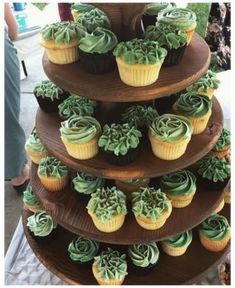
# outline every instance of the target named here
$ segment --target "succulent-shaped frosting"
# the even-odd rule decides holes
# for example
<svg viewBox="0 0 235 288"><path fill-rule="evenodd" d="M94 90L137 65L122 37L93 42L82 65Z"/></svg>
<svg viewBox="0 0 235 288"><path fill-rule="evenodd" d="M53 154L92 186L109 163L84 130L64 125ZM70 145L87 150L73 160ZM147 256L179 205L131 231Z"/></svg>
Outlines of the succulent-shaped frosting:
<svg viewBox="0 0 235 288"><path fill-rule="evenodd" d="M196 22L197 18L195 13L191 10L187 8L175 8L169 11L164 11L161 13L159 13L157 20L161 23L163 23L173 25L180 29L185 30L192 27L194 28L196 26Z"/></svg>
<svg viewBox="0 0 235 288"><path fill-rule="evenodd" d="M165 12L172 10L172 9L177 6L176 5L175 3L165 3L163 2L159 3L154 3L148 4L146 9L144 13L150 15L156 15L160 12L164 11Z"/></svg>
<svg viewBox="0 0 235 288"><path fill-rule="evenodd" d="M213 149L217 151L220 150L226 146L229 146L231 143L231 134L230 130L229 130L225 128L223 128L222 132L219 139Z"/></svg>
<svg viewBox="0 0 235 288"><path fill-rule="evenodd" d="M114 51L114 56L119 57L126 63L129 65L140 64L154 64L157 62L163 62L165 57L167 54L167 50L159 46L159 42L155 41L140 39L136 38L126 42L120 42L116 47Z"/></svg>
<svg viewBox="0 0 235 288"><path fill-rule="evenodd" d="M114 187L98 188L96 192L91 194L91 197L86 208L90 211L95 214L97 218L104 222L110 220L114 217L120 214L126 215L127 213L126 201L126 197L124 193L120 190L113 186Z"/></svg>
<svg viewBox="0 0 235 288"><path fill-rule="evenodd" d="M177 109L181 112L186 116L201 117L211 111L212 107L212 102L209 98L205 96L201 96L194 92L188 92L180 95L175 104Z"/></svg>
<svg viewBox="0 0 235 288"><path fill-rule="evenodd" d="M194 174L188 170L178 170L180 171L173 172L166 175L162 176L160 183L160 187L163 192L172 194L173 195L188 195L196 191L196 178Z"/></svg>
<svg viewBox="0 0 235 288"><path fill-rule="evenodd" d="M128 255L132 261L134 265L138 266L139 267L147 267L154 264L158 261L159 257L159 251L156 243L154 242L150 242L152 243L142 244L136 244L128 246Z"/></svg>
<svg viewBox="0 0 235 288"><path fill-rule="evenodd" d="M189 230L184 232L170 237L162 241L163 243L173 247L176 248L182 247L186 245L188 246L192 241L192 236L193 238L192 231L193 230Z"/></svg>
<svg viewBox="0 0 235 288"><path fill-rule="evenodd" d="M83 13L91 11L92 9L96 9L95 8L93 5L87 4L83 3L85 4L79 3L73 3L71 6L71 10L73 10L78 13Z"/></svg>
<svg viewBox="0 0 235 288"><path fill-rule="evenodd" d="M210 155L206 155L206 156L202 158L199 162L198 171L197 169L198 174L207 179L211 181L216 182L220 181L222 182L226 179L230 177L231 169L230 170L230 165L224 158L220 159L214 156Z"/></svg>
<svg viewBox="0 0 235 288"><path fill-rule="evenodd" d="M94 264L98 271L99 278L101 278L108 282L110 280L114 279L119 280L123 278L124 276L128 274L127 269L126 254L120 254L120 252L112 249L108 247L107 250L100 252L102 253L98 256L94 257Z"/></svg>
<svg viewBox="0 0 235 288"><path fill-rule="evenodd" d="M36 206L37 208L41 208L41 205L36 196L34 195L32 186L28 186L26 190L23 193L23 201L26 205L31 206Z"/></svg>
<svg viewBox="0 0 235 288"><path fill-rule="evenodd" d="M96 8L81 14L80 16L76 18L76 22L82 25L87 31L89 33L93 32L97 27L102 27L110 29L111 25L109 19L105 13L101 10L97 8Z"/></svg>
<svg viewBox="0 0 235 288"><path fill-rule="evenodd" d="M172 142L176 142L182 139L184 139L191 138L192 132L192 125L190 121L185 117L172 114L164 114L159 117L155 118L150 126L150 131L152 132L153 136L163 141Z"/></svg>
<svg viewBox="0 0 235 288"><path fill-rule="evenodd" d="M56 178L59 179L63 176L64 176L68 175L69 171L68 167L62 163L62 162L55 158L51 156L47 156L47 157L41 159L41 160L38 167L38 171L39 175L45 176L47 177L51 177L51 176Z"/></svg>
<svg viewBox="0 0 235 288"><path fill-rule="evenodd" d="M202 222L199 228L199 232L201 235L206 237L214 241L219 241L223 239L229 232L230 234L230 226L227 219L223 216L218 214L212 214L212 215Z"/></svg>
<svg viewBox="0 0 235 288"><path fill-rule="evenodd" d="M110 126L106 124L103 128L103 133L99 139L98 143L99 147L103 147L104 151L108 151L112 152L117 156L121 154L121 155L125 155L127 154L129 149L133 148L137 148L139 144L139 140L142 136L141 132L134 127L130 127L128 123L120 124L116 124L114 123L110 125Z"/></svg>
<svg viewBox="0 0 235 288"><path fill-rule="evenodd" d="M186 33L172 25L168 25L163 23L158 23L154 26L152 25L148 26L145 32L144 38L149 40L158 41L158 42L160 46L166 48L167 50L172 49L177 49L180 47L185 45L187 41L187 38Z"/></svg>
<svg viewBox="0 0 235 288"><path fill-rule="evenodd" d="M53 229L57 227L57 223L53 220L53 218L44 211L43 210L39 210L27 218L27 226L28 226L30 231L36 236L44 237L49 235L52 231Z"/></svg>
<svg viewBox="0 0 235 288"><path fill-rule="evenodd" d="M107 29L102 27L98 27L90 34L87 33L80 41L79 44L79 48L83 51L89 53L94 53L103 54L113 50L117 44L118 42L116 35L110 30Z"/></svg>
<svg viewBox="0 0 235 288"><path fill-rule="evenodd" d="M97 136L101 131L101 127L98 121L94 118L90 116L75 116L71 116L71 117L65 121L61 122L61 129L60 127L61 136L69 142L83 144L81 143L86 143L88 142Z"/></svg>
<svg viewBox="0 0 235 288"><path fill-rule="evenodd" d="M61 117L66 119L74 115L81 116L92 116L94 113L94 107L96 107L97 103L95 100L91 100L80 96L74 95L75 96L72 95L67 98L60 104L58 105L59 113L59 114Z"/></svg>
<svg viewBox="0 0 235 288"><path fill-rule="evenodd" d="M156 189L153 187L148 187L144 188L140 188L139 191L135 192L132 193L132 210L136 216L143 216L152 220L155 220L159 218L162 214L162 213L167 212L172 209L171 201L167 198L166 194L161 191L160 189Z"/></svg>
<svg viewBox="0 0 235 288"><path fill-rule="evenodd" d="M82 237L83 236L79 236L75 238L74 238L68 247L69 256L73 261L77 261L83 263L89 262L91 260L96 256L99 248L99 243L96 241Z"/></svg>
<svg viewBox="0 0 235 288"><path fill-rule="evenodd" d="M26 142L26 147L27 147L32 150L36 152L45 152L46 150L45 148L42 144L40 140L36 131L36 129L35 127L29 136Z"/></svg>
<svg viewBox="0 0 235 288"><path fill-rule="evenodd" d="M36 84L33 91L36 96L36 97L47 98L51 99L51 101L55 100L56 99L60 99L63 94L64 94L64 90L59 87L49 80L44 80L40 83Z"/></svg>
<svg viewBox="0 0 235 288"><path fill-rule="evenodd" d="M96 192L97 188L99 188L103 187L104 183L104 179L94 176L88 174L84 172L77 172L77 176L72 180L74 187L75 190L81 193L86 194L91 194L95 192Z"/></svg>
<svg viewBox="0 0 235 288"><path fill-rule="evenodd" d="M81 25L79 23L66 21L61 21L63 22L60 22L49 24L42 28L41 33L43 40L47 41L52 40L56 42L54 43L61 44L68 44L72 42L72 41L76 39L80 39L86 33L86 29Z"/></svg>
<svg viewBox="0 0 235 288"><path fill-rule="evenodd" d="M121 180L121 181L130 185L138 185L138 186L142 184L144 185L145 183L149 181L149 178L136 178L138 179L133 179Z"/></svg>
<svg viewBox="0 0 235 288"><path fill-rule="evenodd" d="M159 115L156 109L152 108L151 106L143 105L135 105L128 107L122 115L122 120L128 123L129 123L130 126L135 126L136 128L146 126L148 127L156 117L160 116Z"/></svg>
<svg viewBox="0 0 235 288"><path fill-rule="evenodd" d="M206 92L208 88L217 89L220 83L220 81L217 77L217 74L210 70L208 70L206 74L202 76L199 80L190 86L185 89L188 91Z"/></svg>

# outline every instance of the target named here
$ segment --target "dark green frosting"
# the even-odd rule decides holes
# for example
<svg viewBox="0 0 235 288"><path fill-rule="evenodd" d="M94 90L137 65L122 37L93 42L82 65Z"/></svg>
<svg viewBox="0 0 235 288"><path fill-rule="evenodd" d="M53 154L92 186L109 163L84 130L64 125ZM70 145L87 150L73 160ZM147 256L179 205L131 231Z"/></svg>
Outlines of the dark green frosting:
<svg viewBox="0 0 235 288"><path fill-rule="evenodd" d="M73 3L71 6L71 10L73 10L77 12L77 13L81 13L88 12L95 8L93 5L87 4L77 3Z"/></svg>
<svg viewBox="0 0 235 288"><path fill-rule="evenodd" d="M63 176L64 176L68 175L69 171L68 167L62 163L62 162L51 156L47 156L47 157L41 159L41 160L38 167L38 173L43 176L49 177L51 176L55 177L59 179Z"/></svg>
<svg viewBox="0 0 235 288"><path fill-rule="evenodd" d="M50 100L52 101L56 99L60 99L63 94L64 94L64 90L59 87L49 80L44 80L40 83L36 84L33 91L36 96L37 97L48 98L52 99Z"/></svg>
<svg viewBox="0 0 235 288"><path fill-rule="evenodd" d="M80 193L87 194L91 194L95 192L96 192L97 188L102 188L105 180L101 178L87 174L84 172L77 172L77 176L72 180L74 187L75 190Z"/></svg>
<svg viewBox="0 0 235 288"><path fill-rule="evenodd" d="M28 186L26 190L23 193L23 201L26 205L31 206L37 206L38 208L42 206L41 205L36 196L34 195L32 186Z"/></svg>
<svg viewBox="0 0 235 288"><path fill-rule="evenodd" d="M149 178L137 178L135 179L119 180L120 181L124 183L126 183L130 185L137 185L139 186L147 184L145 183L149 181Z"/></svg>
<svg viewBox="0 0 235 288"><path fill-rule="evenodd" d="M27 147L36 152L40 152L39 153L47 151L46 150L44 146L43 146L39 138L35 128L34 128L26 142L26 147Z"/></svg>
<svg viewBox="0 0 235 288"><path fill-rule="evenodd" d="M192 241L192 236L193 238L192 231L193 230L189 230L184 232L168 238L162 241L165 245L166 244L175 248L179 248L184 246L186 245L188 246Z"/></svg>
<svg viewBox="0 0 235 288"><path fill-rule="evenodd" d="M217 151L221 150L223 147L228 146L231 144L231 133L228 129L224 128L223 129L219 139L216 144L214 148L212 149L215 149Z"/></svg>
<svg viewBox="0 0 235 288"><path fill-rule="evenodd" d="M172 10L172 9L177 6L176 5L175 3L167 3L161 2L163 3L154 3L148 4L148 5L144 13L149 15L153 15L153 16L158 14L160 12L164 11L164 12Z"/></svg>

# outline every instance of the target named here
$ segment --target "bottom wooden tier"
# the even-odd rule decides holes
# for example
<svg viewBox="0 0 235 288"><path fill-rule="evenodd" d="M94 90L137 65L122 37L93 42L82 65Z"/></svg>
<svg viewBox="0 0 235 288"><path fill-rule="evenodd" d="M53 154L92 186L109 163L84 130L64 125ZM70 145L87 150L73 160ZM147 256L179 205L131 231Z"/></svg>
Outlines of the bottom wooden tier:
<svg viewBox="0 0 235 288"><path fill-rule="evenodd" d="M193 232L193 241L184 255L177 257L172 257L165 254L158 244L160 251L160 255L156 270L145 276L130 273L125 277L124 285L170 285L193 284L199 281L206 276L210 269L215 268L225 257L230 250L230 246L228 245L223 252L210 252L203 248L198 238L197 228L195 228ZM97 284L90 268L83 269L77 264L72 261L68 256L67 248L69 244L75 236L75 235L60 226L57 228L55 237L51 239L44 239L37 241L32 236L28 230L26 225L27 219L31 212L25 211L23 213L23 220L25 233L29 244L37 257L46 267L50 271L69 284L78 284L93 285ZM230 220L230 205L225 204L224 209L220 212ZM105 244L107 246L119 248L116 246Z"/></svg>

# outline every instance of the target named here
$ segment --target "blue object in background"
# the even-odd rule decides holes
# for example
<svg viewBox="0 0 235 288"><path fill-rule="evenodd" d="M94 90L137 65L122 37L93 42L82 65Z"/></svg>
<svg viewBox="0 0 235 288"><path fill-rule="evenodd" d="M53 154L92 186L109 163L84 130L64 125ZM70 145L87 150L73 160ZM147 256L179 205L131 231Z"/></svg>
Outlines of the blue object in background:
<svg viewBox="0 0 235 288"><path fill-rule="evenodd" d="M18 32L20 33L25 31L26 29L27 31L27 25L28 27L27 20L27 14L24 12L22 12L16 15L15 16L16 20L18 24Z"/></svg>
<svg viewBox="0 0 235 288"><path fill-rule="evenodd" d="M25 9L25 2L21 2L23 3L13 3L14 9L16 11L21 11Z"/></svg>

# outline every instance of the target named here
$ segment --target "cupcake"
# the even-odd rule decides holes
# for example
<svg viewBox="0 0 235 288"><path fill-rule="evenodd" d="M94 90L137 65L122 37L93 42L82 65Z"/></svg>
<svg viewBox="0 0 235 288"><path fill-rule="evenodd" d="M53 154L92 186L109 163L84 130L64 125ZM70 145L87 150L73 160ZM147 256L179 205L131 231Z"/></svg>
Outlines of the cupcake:
<svg viewBox="0 0 235 288"><path fill-rule="evenodd" d="M224 189L224 201L226 204L230 204L231 202L231 182L230 180Z"/></svg>
<svg viewBox="0 0 235 288"><path fill-rule="evenodd" d="M107 250L101 252L100 256L96 256L94 262L92 266L92 270L93 274L99 285L121 285L124 281L125 277L128 273L127 274L127 269L126 254L120 254L120 252L112 249L111 248L107 248Z"/></svg>
<svg viewBox="0 0 235 288"><path fill-rule="evenodd" d="M45 157L47 156L47 151L43 145L42 144L39 138L35 128L34 128L30 135L25 144L25 149L28 155L35 164L39 164L40 160Z"/></svg>
<svg viewBox="0 0 235 288"><path fill-rule="evenodd" d="M155 230L161 228L169 217L172 211L172 206L171 201L167 198L166 194L161 191L160 189L156 189L152 187L141 188L137 191L132 193L132 210L135 216L136 220L141 227L148 230Z"/></svg>
<svg viewBox="0 0 235 288"><path fill-rule="evenodd" d="M139 39L133 39L126 42L120 42L116 47L114 51L114 56L116 56L116 60L118 67L120 77L122 81L126 84L130 86L137 87L146 86L154 83L158 78L160 69L165 58L167 54L167 50L159 46L158 42L149 40Z"/></svg>
<svg viewBox="0 0 235 288"><path fill-rule="evenodd" d="M149 40L158 41L159 45L167 50L167 54L164 60L163 65L164 66L170 66L178 64L181 60L183 56L186 46L187 37L185 32L175 27L176 26L168 25L163 23L159 23L155 25L157 26L148 26L145 32L144 38Z"/></svg>
<svg viewBox="0 0 235 288"><path fill-rule="evenodd" d="M90 73L95 74L101 74L110 72L115 69L116 65L115 61L115 57L113 55L113 51L118 42L116 35L112 31L102 27L97 27L91 34L87 34L80 40L79 47L80 62L84 70Z"/></svg>
<svg viewBox="0 0 235 288"><path fill-rule="evenodd" d="M53 23L45 26L41 31L42 38L40 43L45 49L48 58L52 63L59 64L67 64L75 62L78 60L78 48L79 40L85 33L85 28L79 24L74 22L64 21L61 22Z"/></svg>
<svg viewBox="0 0 235 288"><path fill-rule="evenodd" d="M151 178L138 178L136 179L129 179L125 180L117 179L115 180L115 184L117 187L117 188L126 193L127 193L127 198L130 198L130 193L137 191L142 187L146 187L149 185L150 179Z"/></svg>
<svg viewBox="0 0 235 288"><path fill-rule="evenodd" d="M185 152L188 144L191 139L192 131L192 125L190 121L185 117L172 114L164 114L159 117L154 119L154 120L150 126L149 131L149 137L151 144L152 150L155 156L161 159L166 160L174 160L180 158Z"/></svg>
<svg viewBox="0 0 235 288"><path fill-rule="evenodd" d="M124 222L127 212L126 201L126 197L122 191L118 189L114 186L110 188L109 187L103 188L98 188L94 194L93 192L87 206L88 212L92 219L94 224L98 230L102 231L107 233L116 231L121 228Z"/></svg>
<svg viewBox="0 0 235 288"><path fill-rule="evenodd" d="M218 206L216 208L213 213L218 213L223 209L225 202L224 201L224 197L220 202Z"/></svg>
<svg viewBox="0 0 235 288"><path fill-rule="evenodd" d="M231 229L227 219L223 216L218 214L212 214L212 215L202 222L199 228L199 236L201 244L208 250L214 252L218 252L223 250L229 242L230 238Z"/></svg>
<svg viewBox="0 0 235 288"><path fill-rule="evenodd" d="M104 156L109 163L116 165L126 165L134 161L138 155L140 139L142 135L140 131L134 127L130 127L127 123L122 124L118 124L112 123L110 126L106 124L103 128L103 133L99 139L98 144L101 148Z"/></svg>
<svg viewBox="0 0 235 288"><path fill-rule="evenodd" d="M66 166L60 161L53 157L48 156L42 159L39 164L37 173L39 178L45 189L52 192L62 190L68 184L69 180L69 170L67 166Z"/></svg>
<svg viewBox="0 0 235 288"><path fill-rule="evenodd" d="M224 128L223 129L219 139L216 144L210 152L210 154L219 158L223 158L227 156L229 154L231 142L231 133L228 129Z"/></svg>
<svg viewBox="0 0 235 288"><path fill-rule="evenodd" d="M206 74L202 76L199 80L190 86L186 88L187 91L191 91L196 93L200 95L206 96L210 99L212 99L213 95L218 87L220 83L220 81L217 77L217 74L210 70L208 70Z"/></svg>
<svg viewBox="0 0 235 288"><path fill-rule="evenodd" d="M79 267L86 266L92 264L94 258L97 254L99 249L99 243L96 241L82 237L83 236L77 236L77 237L73 239L71 243L69 243L68 250L69 256L71 260L79 264L81 266Z"/></svg>
<svg viewBox="0 0 235 288"><path fill-rule="evenodd" d="M169 255L172 256L179 256L183 255L186 251L188 247L192 241L192 231L190 230L184 232L168 238L168 239L161 241L161 246L164 252Z"/></svg>
<svg viewBox="0 0 235 288"><path fill-rule="evenodd" d="M175 26L177 28L183 31L187 34L187 45L189 45L192 39L197 24L196 20L197 20L196 14L191 10L187 8L175 8L173 9L159 14L158 19L157 17L158 22Z"/></svg>
<svg viewBox="0 0 235 288"><path fill-rule="evenodd" d="M79 3L73 3L71 6L71 13L73 17L74 21L75 21L77 17L81 15L83 13L88 12L95 8L93 5L87 4L83 3L85 4Z"/></svg>
<svg viewBox="0 0 235 288"><path fill-rule="evenodd" d="M42 207L36 196L34 195L32 186L28 186L26 190L23 193L23 198L24 208L25 208L31 211L31 212L35 212L39 210L42 210Z"/></svg>
<svg viewBox="0 0 235 288"><path fill-rule="evenodd" d="M44 112L58 112L58 105L64 101L68 96L68 93L66 92L62 89L49 80L43 80L43 81L37 84L34 88L33 92L40 107Z"/></svg>
<svg viewBox="0 0 235 288"><path fill-rule="evenodd" d="M196 185L196 178L194 174L188 170L181 170L162 176L162 177L160 181L160 187L161 189L167 196L171 201L173 207L176 208L182 208L188 206L191 202L193 198L197 188Z"/></svg>
<svg viewBox="0 0 235 288"><path fill-rule="evenodd" d="M69 155L76 159L83 160L90 159L98 154L98 139L100 135L101 131L101 127L99 123L95 118L88 116L72 116L65 121L61 122L61 126L60 131L61 135L61 139Z"/></svg>
<svg viewBox="0 0 235 288"><path fill-rule="evenodd" d="M130 269L132 268L132 270L139 274L145 275L150 272L154 270L159 259L159 251L156 243L154 242L150 242L152 243L143 244L139 244L129 245L128 248L128 255L130 259L131 262Z"/></svg>

